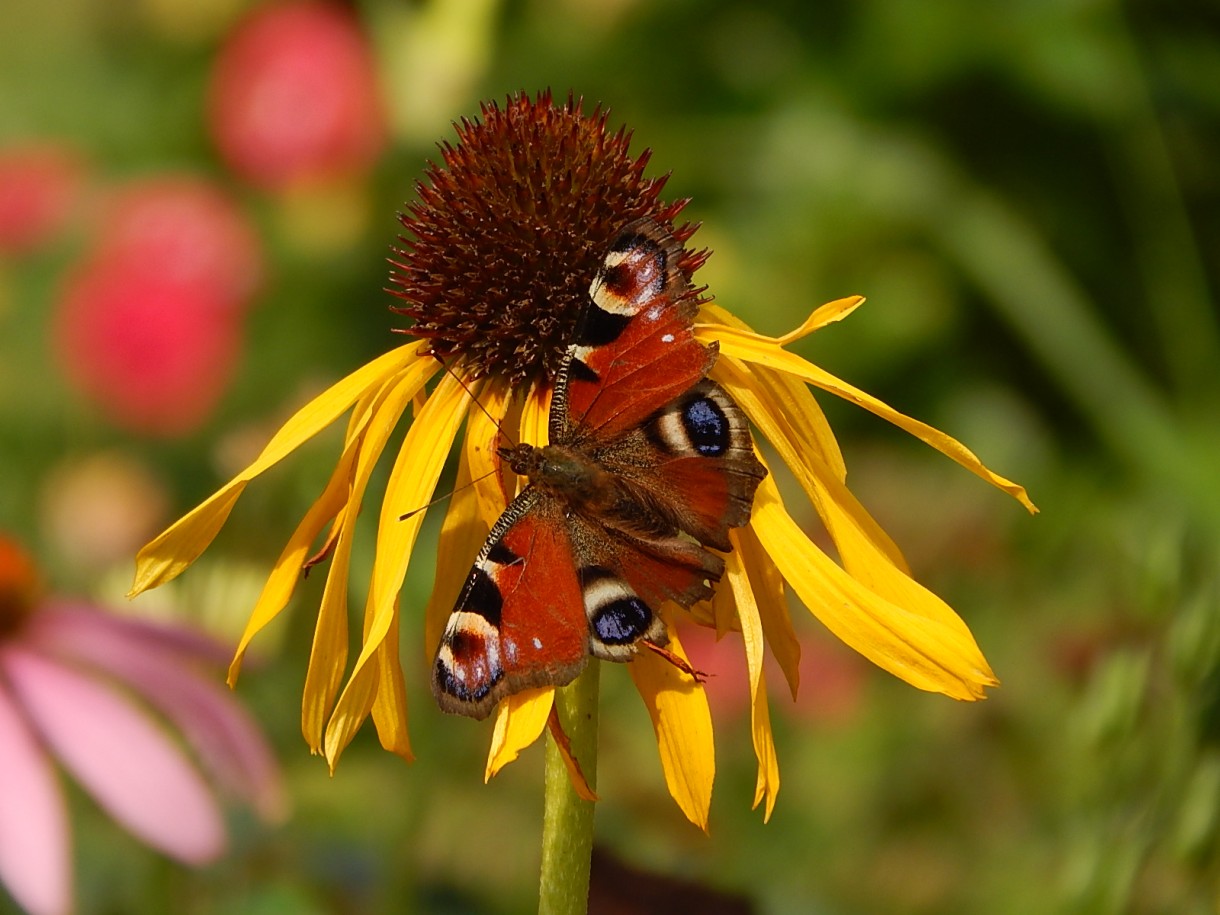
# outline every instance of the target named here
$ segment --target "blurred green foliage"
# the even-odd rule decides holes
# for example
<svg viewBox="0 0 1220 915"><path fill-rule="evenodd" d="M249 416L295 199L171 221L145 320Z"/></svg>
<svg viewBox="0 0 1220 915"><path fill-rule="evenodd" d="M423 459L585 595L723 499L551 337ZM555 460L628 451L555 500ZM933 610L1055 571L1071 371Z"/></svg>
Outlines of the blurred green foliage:
<svg viewBox="0 0 1220 915"><path fill-rule="evenodd" d="M0 523L39 547L57 586L120 603L128 561L85 568L64 548L47 516L49 469L100 451L118 451L145 466L168 492L162 524L223 481L242 436L260 438L308 392L395 344L383 263L398 211L451 121L515 89L572 91L629 125L702 227L695 240L716 252L700 275L720 302L769 333L790 329L820 302L857 292L870 297L861 312L798 346L827 369L964 440L998 471L1025 484L1043 511L1035 520L946 461L847 405L825 404L843 441L854 489L907 550L916 573L964 615L1004 684L985 704L965 706L917 693L871 669L857 679L858 701L841 717L802 714L771 684L783 786L772 822L748 810L754 778L747 722L718 716L718 780L710 838L691 828L667 799L647 718L620 670L605 672L598 841L631 866L741 893L762 913L1214 912L1220 904L1220 342L1215 301L1220 242L1220 9L1207 2L870 0L854 3L536 0L357 4L377 47L395 139L371 181L367 218L341 240L311 244L308 222L333 219L325 209L299 213L228 178L208 140L202 115L207 74L237 0L9 1L0 6L0 141L52 136L79 147L98 183L178 168L229 184L265 235L269 277L248 324L240 374L209 425L182 441L149 441L112 428L68 392L48 355L48 309L81 242L78 232L27 260L0 265ZM533 906L542 771L537 748L484 787L481 775L489 727L441 718L427 697L418 613L431 585L422 561L405 589L403 648L418 762L407 768L362 733L331 780L299 741L296 712L319 582L311 580L239 686L272 734L289 775L295 815L276 831L237 819L234 854L204 874L156 860L77 797L78 890L82 912L518 912ZM220 542L181 585L139 602L142 609L198 619L233 637L267 567L326 477L333 437L252 487ZM848 650L831 645L835 665L854 670Z"/></svg>

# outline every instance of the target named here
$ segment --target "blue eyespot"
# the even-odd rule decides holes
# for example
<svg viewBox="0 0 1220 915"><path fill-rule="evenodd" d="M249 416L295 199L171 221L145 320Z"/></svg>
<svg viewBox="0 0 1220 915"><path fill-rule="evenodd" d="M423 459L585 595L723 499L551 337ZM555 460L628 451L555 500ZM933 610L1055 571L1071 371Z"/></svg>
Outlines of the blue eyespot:
<svg viewBox="0 0 1220 915"><path fill-rule="evenodd" d="M613 601L599 608L592 620L592 627L598 639L607 645L618 645L629 644L647 632L652 620L652 612L645 603L636 596Z"/></svg>
<svg viewBox="0 0 1220 915"><path fill-rule="evenodd" d="M701 455L713 457L722 455L729 446L730 431L727 418L719 405L709 398L702 397L692 401L684 407L682 414L683 425L691 444Z"/></svg>

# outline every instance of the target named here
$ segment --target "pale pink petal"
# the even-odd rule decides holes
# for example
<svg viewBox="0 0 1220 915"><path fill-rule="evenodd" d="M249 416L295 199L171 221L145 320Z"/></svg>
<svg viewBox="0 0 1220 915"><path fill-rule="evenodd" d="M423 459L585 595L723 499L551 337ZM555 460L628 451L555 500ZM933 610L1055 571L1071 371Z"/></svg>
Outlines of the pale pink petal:
<svg viewBox="0 0 1220 915"><path fill-rule="evenodd" d="M183 754L152 721L111 685L86 676L38 653L13 645L4 658L4 670L36 729L66 768L110 815L142 840L173 857L192 864L203 864L222 853L225 837L220 813L202 778Z"/></svg>
<svg viewBox="0 0 1220 915"><path fill-rule="evenodd" d="M40 613L26 638L42 651L72 661L74 666L93 667L128 685L167 717L185 737L200 760L224 788L252 804L265 817L272 820L284 814L285 800L276 761L260 730L244 708L220 684L219 675L213 684L192 667L183 665L174 643L169 651L151 639L148 629L134 629L131 620L88 610L53 608Z"/></svg>
<svg viewBox="0 0 1220 915"><path fill-rule="evenodd" d="M71 905L71 874L69 856L69 830L63 800L49 760L43 752L4 685L3 675L5 651L0 649L0 881L20 906L32 915L59 915L68 911Z"/></svg>
<svg viewBox="0 0 1220 915"><path fill-rule="evenodd" d="M36 638L38 632L44 625L59 631L67 621L86 634L101 631L108 633L116 631L122 632L130 642L138 642L158 651L168 651L182 657L227 667L232 657L233 648L201 632L185 626L114 614L84 603L59 599L51 601L28 621L27 627L32 637Z"/></svg>

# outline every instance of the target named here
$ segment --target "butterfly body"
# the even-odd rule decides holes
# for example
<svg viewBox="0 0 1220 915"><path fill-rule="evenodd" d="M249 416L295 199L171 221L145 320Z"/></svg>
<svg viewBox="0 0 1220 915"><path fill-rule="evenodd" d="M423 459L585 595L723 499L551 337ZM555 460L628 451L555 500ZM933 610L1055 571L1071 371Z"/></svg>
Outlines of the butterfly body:
<svg viewBox="0 0 1220 915"><path fill-rule="evenodd" d="M681 246L666 229L648 219L628 225L611 247L590 289L591 303L557 379L549 418L549 444L500 447L499 458L529 482L492 528L446 626L433 668L433 691L442 710L483 718L503 696L534 686L565 684L593 657L628 662L642 644L664 645L669 637L656 609L668 599L686 608L710 596L725 567L717 551L729 550L728 529L748 523L754 490L766 473L754 455L747 420L725 391L707 377L717 353L694 338L692 326L698 300L678 265Z"/></svg>

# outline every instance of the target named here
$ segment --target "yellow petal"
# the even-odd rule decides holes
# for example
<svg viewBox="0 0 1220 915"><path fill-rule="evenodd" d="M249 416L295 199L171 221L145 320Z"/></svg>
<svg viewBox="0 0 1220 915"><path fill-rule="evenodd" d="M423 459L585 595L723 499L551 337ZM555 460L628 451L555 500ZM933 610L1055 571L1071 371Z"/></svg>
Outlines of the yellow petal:
<svg viewBox="0 0 1220 915"><path fill-rule="evenodd" d="M525 690L507 697L499 703L485 774L486 783L506 765L518 758L520 752L537 740L545 727L553 705L554 687L542 687Z"/></svg>
<svg viewBox="0 0 1220 915"><path fill-rule="evenodd" d="M302 570L311 546L326 523L337 515L347 502L350 476L358 449L359 438L346 447L328 482L324 492L311 507L291 537L274 566L251 613L228 671L228 684L235 687L244 655L256 634L272 621L287 604L302 576Z"/></svg>
<svg viewBox="0 0 1220 915"><path fill-rule="evenodd" d="M594 803L600 799L590 785L582 768L574 753L569 739L563 729L556 709L548 720L552 741L565 766L571 786L579 798ZM596 760L592 760L595 768Z"/></svg>
<svg viewBox="0 0 1220 915"><path fill-rule="evenodd" d="M837 440L820 406L806 385L800 380L784 373L753 373L738 361L739 374L744 373L755 396L768 405L791 426L793 438L802 444L802 450L813 450L841 482L846 479L846 466ZM719 325L696 326L697 335L706 343L717 343L720 331L731 329L754 335L749 327L737 317L709 302L702 307L709 316L718 320ZM726 360L720 359L713 369L712 378L723 382L723 371Z"/></svg>
<svg viewBox="0 0 1220 915"><path fill-rule="evenodd" d="M445 626L471 570L471 566L495 520L504 509L502 499L489 521L484 514L484 502L502 498L488 448L494 452L497 430L496 422L472 404L467 415L467 429L454 488L439 537L433 588L425 612L425 632L424 647L429 663L433 658ZM490 390L479 393L480 401L493 418L504 409L504 386L489 386Z"/></svg>
<svg viewBox="0 0 1220 915"><path fill-rule="evenodd" d="M541 448L549 443L549 413L552 388L548 385L535 385L531 389L522 408L521 425L521 441Z"/></svg>
<svg viewBox="0 0 1220 915"><path fill-rule="evenodd" d="M935 448L971 472L1017 499L1032 513L1038 512L1023 487L989 470L969 449L952 437L924 423L907 416L796 355L783 350L775 340L733 328L719 328L716 337L724 355L786 373L847 400L896 425Z"/></svg>
<svg viewBox="0 0 1220 915"><path fill-rule="evenodd" d="M513 399L512 389L504 382L490 382L482 391L480 398L484 410L472 409L470 413L465 454L469 463L469 469L478 501L480 514L490 530L509 501L499 474L498 448L509 443L502 430Z"/></svg>
<svg viewBox="0 0 1220 915"><path fill-rule="evenodd" d="M734 591L728 587L720 587L715 589L711 600L698 602L689 611L692 618L701 625L710 625L715 628L718 641L729 632L739 630L740 625Z"/></svg>
<svg viewBox="0 0 1220 915"><path fill-rule="evenodd" d="M348 513L337 544L330 561L326 582L316 618L313 638L302 695L301 724L303 737L314 754L322 752L325 723L333 706L335 697L343 678L348 655L348 593L352 531L351 526L356 515L354 511Z"/></svg>
<svg viewBox="0 0 1220 915"><path fill-rule="evenodd" d="M751 525L764 549L808 609L837 637L875 663L914 686L965 700L983 698L984 688L997 682L965 625L951 626L933 617L941 612L927 613L937 603L923 599L903 608L868 589L827 557L804 534L784 509L772 477L766 478L757 491ZM912 582L912 595L931 594Z"/></svg>
<svg viewBox="0 0 1220 915"><path fill-rule="evenodd" d="M425 612L425 629L424 648L429 661L433 658L441 639L442 634L468 576L475 558L483 545L490 530L480 511L478 494L471 482L469 463L464 449L450 502L438 540L434 583Z"/></svg>
<svg viewBox="0 0 1220 915"><path fill-rule="evenodd" d="M731 535L753 593L755 609L758 613L765 640L785 676L794 701L798 694L801 648L790 617L783 581L773 562L763 549L753 529L749 526L733 531Z"/></svg>
<svg viewBox="0 0 1220 915"><path fill-rule="evenodd" d="M843 320L865 301L865 297L856 295L843 298L826 303L819 307L796 329L778 338L762 338L784 347L830 324ZM746 324L730 312L712 303L703 303L696 327L696 333L709 341L717 338L721 326L749 332L752 336L756 336Z"/></svg>
<svg viewBox="0 0 1220 915"><path fill-rule="evenodd" d="M724 358L717 365L718 378L794 474L841 550L845 550L844 559L850 569L855 558L852 549L857 539L867 540L869 559L879 553L902 572L909 573L907 564L896 544L847 489L842 476L824 462L818 451L805 447L808 441L796 422L792 404L786 409L779 403L758 393L759 388L765 389L768 375L775 375L764 369L754 369L734 359ZM853 536L844 535L849 527Z"/></svg>
<svg viewBox="0 0 1220 915"><path fill-rule="evenodd" d="M396 605L386 637L379 645L376 652L378 683L372 710L372 716L382 748L411 763L413 757L407 725L407 699L399 652L399 628L400 614Z"/></svg>
<svg viewBox="0 0 1220 915"><path fill-rule="evenodd" d="M790 468L815 507L833 540L844 566L851 576L873 592L899 606L917 610L919 614L960 630L963 638L972 638L962 620L938 597L915 582L898 548L843 483L812 453L803 449L784 416L776 414L771 405L757 397L751 389L751 380L770 371L764 368L752 370L727 357L719 367L723 373L726 387Z"/></svg>
<svg viewBox="0 0 1220 915"><path fill-rule="evenodd" d="M388 440L417 391L416 377L409 373L384 389L373 405L367 427L361 436L348 445L357 447L356 462L348 487L347 500L337 520L338 532L317 617L302 699L302 731L307 743L315 753L322 749L325 727L344 673L348 655L348 601L350 558L356 531L356 523L370 478Z"/></svg>
<svg viewBox="0 0 1220 915"><path fill-rule="evenodd" d="M325 735L325 751L332 769L371 708L377 684L376 671L370 663L388 633L397 610L396 598L405 576L411 553L425 514L419 511L401 521L400 515L428 502L466 412L469 394L451 374L444 375L409 429L390 474L380 512L372 577L366 605L364 642L348 682L335 707Z"/></svg>
<svg viewBox="0 0 1220 915"><path fill-rule="evenodd" d="M753 746L759 765L753 807L765 800L764 821L769 820L774 806L780 783L777 757L771 729L763 670L764 638L761 621L753 587L741 558L740 543L735 543L737 548L725 557L728 585L736 600L746 657L751 699L751 729ZM731 531L730 538L737 542L737 531Z"/></svg>
<svg viewBox="0 0 1220 915"><path fill-rule="evenodd" d="M422 362L433 363L431 357L423 355L428 341L415 341L391 351L360 368L302 407L274 436L257 459L212 496L146 545L138 554L136 571L129 598L173 579L198 558L216 536L248 482L272 466L333 422L367 392L379 387L389 379Z"/></svg>
<svg viewBox="0 0 1220 915"><path fill-rule="evenodd" d="M843 298L829 302L817 308L801 326L777 339L778 345L785 346L802 338L830 324L844 319L865 301L865 297L856 295Z"/></svg>
<svg viewBox="0 0 1220 915"><path fill-rule="evenodd" d="M711 717L704 688L669 661L647 650L642 650L628 665L632 677L653 721L664 775L670 794L690 821L706 832L715 770L714 746ZM686 659L673 627L670 627L670 641L667 648L682 659Z"/></svg>

